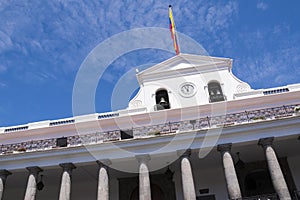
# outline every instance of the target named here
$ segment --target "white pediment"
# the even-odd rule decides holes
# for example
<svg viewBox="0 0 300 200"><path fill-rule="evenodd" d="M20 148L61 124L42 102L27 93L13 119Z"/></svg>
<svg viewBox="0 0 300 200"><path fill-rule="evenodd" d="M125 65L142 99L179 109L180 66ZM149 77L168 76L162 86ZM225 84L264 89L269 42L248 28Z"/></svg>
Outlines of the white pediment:
<svg viewBox="0 0 300 200"><path fill-rule="evenodd" d="M138 73L137 76L140 83L148 77L164 77L164 75L177 74L180 72L181 76L184 72L193 73L199 73L207 71L214 71L224 67L231 68L232 64L232 60L228 58L221 58L206 56L186 54L179 54L165 61Z"/></svg>

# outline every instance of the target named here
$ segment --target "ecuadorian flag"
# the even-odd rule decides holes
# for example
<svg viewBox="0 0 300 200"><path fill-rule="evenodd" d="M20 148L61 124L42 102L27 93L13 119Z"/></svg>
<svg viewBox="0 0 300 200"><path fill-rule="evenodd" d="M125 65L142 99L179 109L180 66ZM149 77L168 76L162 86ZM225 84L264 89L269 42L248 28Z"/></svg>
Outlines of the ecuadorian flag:
<svg viewBox="0 0 300 200"><path fill-rule="evenodd" d="M174 48L177 56L180 53L179 48L177 37L177 34L176 33L174 20L173 18L172 7L173 6L169 5L169 15L170 29L171 35L173 40Z"/></svg>

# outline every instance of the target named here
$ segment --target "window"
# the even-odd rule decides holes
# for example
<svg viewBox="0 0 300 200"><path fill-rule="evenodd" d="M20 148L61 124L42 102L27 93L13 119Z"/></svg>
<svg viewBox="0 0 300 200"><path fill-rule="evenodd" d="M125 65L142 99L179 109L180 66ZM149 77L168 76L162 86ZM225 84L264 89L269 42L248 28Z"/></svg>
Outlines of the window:
<svg viewBox="0 0 300 200"><path fill-rule="evenodd" d="M271 178L267 169L257 169L259 170L254 170L249 172L246 176L244 181L245 189L245 195L248 196L253 196L265 194L270 194L275 193L271 180Z"/></svg>
<svg viewBox="0 0 300 200"><path fill-rule="evenodd" d="M169 98L167 90L163 89L160 90L158 90L155 95L156 104L154 108L155 108L155 110L171 109L170 108Z"/></svg>
<svg viewBox="0 0 300 200"><path fill-rule="evenodd" d="M214 102L224 101L225 99L224 95L223 94L221 86L219 82L214 82L216 81L208 83L208 90L209 96L209 100L211 103Z"/></svg>
<svg viewBox="0 0 300 200"><path fill-rule="evenodd" d="M57 138L56 141L56 146L59 147L67 147L67 137L60 137L62 138Z"/></svg>
<svg viewBox="0 0 300 200"><path fill-rule="evenodd" d="M197 196L196 200L215 200L215 195L206 195L204 196Z"/></svg>
<svg viewBox="0 0 300 200"><path fill-rule="evenodd" d="M133 130L132 129L130 130L122 130L120 131L121 135L121 140L125 139L129 139L133 138Z"/></svg>

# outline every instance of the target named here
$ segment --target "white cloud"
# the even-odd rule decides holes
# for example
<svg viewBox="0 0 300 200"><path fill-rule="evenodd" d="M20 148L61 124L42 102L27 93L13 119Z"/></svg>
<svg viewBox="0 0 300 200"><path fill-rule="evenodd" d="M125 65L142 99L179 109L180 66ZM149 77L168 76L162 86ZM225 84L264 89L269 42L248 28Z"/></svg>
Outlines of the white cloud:
<svg viewBox="0 0 300 200"><path fill-rule="evenodd" d="M224 52L228 49L233 49L232 40L230 40L230 36L232 33L230 29L234 26L235 20L238 19L239 7L239 1L202 1L202 3L197 3L201 1L187 1L181 4L180 3L179 8L174 6L174 12L177 28L177 30L182 32L197 40L197 42L200 42L207 51L212 55L224 55Z"/></svg>
<svg viewBox="0 0 300 200"><path fill-rule="evenodd" d="M7 69L4 65L0 65L0 73L6 71Z"/></svg>
<svg viewBox="0 0 300 200"><path fill-rule="evenodd" d="M12 42L10 37L3 31L5 30L1 31L0 29L0 52L2 52L7 49L11 47L12 46Z"/></svg>
<svg viewBox="0 0 300 200"><path fill-rule="evenodd" d="M0 52L5 48L13 47L12 57L7 57L6 63L1 63L7 67L0 66L0 72L8 69L23 68L18 70L22 72L29 71L41 79L55 79L68 74L77 70L84 58L97 44L115 34L128 29L149 26L155 26L168 28L168 3L159 1L148 1L144 2L124 0L120 1L85 1L81 0L71 1L52 1L31 3L25 0L24 6L13 6L13 3L0 7L2 21L3 25L0 29ZM173 4L173 10L177 30L182 32L198 40L213 55L226 55L240 44L234 44L237 33L233 37L231 29L238 18L239 6L240 1L193 1L183 0ZM251 69L255 75L259 66L265 70L252 78L257 80L270 74L277 75L271 71L273 66L279 68L286 63L276 58L289 46L277 50L276 55L263 49L261 55L255 57L256 61L244 58L245 63L250 64L243 69ZM252 35L240 36L239 40L245 43L249 48L260 50L268 37L264 30L256 30ZM103 77L111 81L115 79L114 75L119 75L133 66L142 64L146 60L143 58L141 63L136 63L124 58L124 63L117 66L113 72ZM272 29L272 33L277 34L278 38L289 30L288 24L284 26L277 26ZM257 9L264 10L268 9L268 4L260 0L256 5ZM273 81L285 79L279 77ZM289 60L292 65L296 63ZM283 59L289 59L286 55ZM246 55L252 58L253 55ZM13 63L12 67L9 62Z"/></svg>
<svg viewBox="0 0 300 200"><path fill-rule="evenodd" d="M100 42L119 32L134 28L149 26L154 27L161 27L168 28L168 3L159 1L148 1L146 2L126 0L120 1L85 1L81 0L71 1L61 1L33 2L26 0L20 3L0 4L0 10L3 8L1 15L0 22L3 26L0 27L0 52L12 48L7 57L3 56L6 60L4 64L9 68L21 68L25 71L33 69L48 74L53 74L62 73L63 75L76 71L87 54ZM224 29L228 29L232 22L232 16L237 13L237 1L221 2L212 2L208 1L204 4L186 0L183 0L173 5L175 20L178 29L194 38L198 37L200 32L213 38L214 41L219 41L218 45L221 43L220 38L226 38ZM186 24L190 24L191 28L185 31ZM15 63L16 59L22 61L22 63ZM230 42L226 42L227 46L230 46ZM223 32L221 36L217 32ZM131 64L126 61L126 65Z"/></svg>
<svg viewBox="0 0 300 200"><path fill-rule="evenodd" d="M284 47L271 52L266 48L259 47L256 49L259 53L254 60L253 57L241 57L237 65L235 65L237 72L238 77L244 77L241 79L245 79L252 85L256 85L256 87L262 88L278 86L282 86L288 84L295 83L297 80L300 73L297 69L299 69L300 53L300 48L294 47Z"/></svg>
<svg viewBox="0 0 300 200"><path fill-rule="evenodd" d="M238 77L247 82L255 88L265 88L281 86L289 84L293 84L299 82L300 72L299 70L300 66L300 47L296 45L300 42L299 35L291 31L290 26L285 23L271 26L267 26L250 31L247 28L245 31L241 31L239 35L235 35L236 39L236 43L234 45L240 53L235 53L235 60L233 69Z"/></svg>
<svg viewBox="0 0 300 200"><path fill-rule="evenodd" d="M263 10L263 11L267 9L268 9L268 4L263 2L261 2L257 3L257 7L256 5L257 9Z"/></svg>
<svg viewBox="0 0 300 200"><path fill-rule="evenodd" d="M0 14L4 9L5 11L5 8L9 5L10 1L11 0L1 0L0 3Z"/></svg>
<svg viewBox="0 0 300 200"><path fill-rule="evenodd" d="M5 83L1 82L0 83L0 87L6 87L7 85Z"/></svg>
<svg viewBox="0 0 300 200"><path fill-rule="evenodd" d="M205 24L208 29L212 31L215 29L217 29L215 30L227 28L230 25L232 18L233 15L237 13L238 7L237 2L233 2L231 1L224 5L222 4L217 4L212 6L208 8L207 13L205 19Z"/></svg>

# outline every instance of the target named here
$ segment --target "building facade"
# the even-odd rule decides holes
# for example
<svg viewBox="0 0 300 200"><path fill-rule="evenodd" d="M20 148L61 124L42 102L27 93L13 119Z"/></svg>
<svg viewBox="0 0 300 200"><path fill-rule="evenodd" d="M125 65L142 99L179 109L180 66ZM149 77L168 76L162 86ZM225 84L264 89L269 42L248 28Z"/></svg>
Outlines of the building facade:
<svg viewBox="0 0 300 200"><path fill-rule="evenodd" d="M255 90L232 74L232 59L184 54L180 54L141 72L137 72L137 78L140 85L140 90L126 109L107 113L99 113L56 120L45 121L10 127L0 127L1 154L0 159L0 199L10 199L76 200L87 199L152 200L237 199L298 199L300 187L300 157L299 153L300 135L300 84L291 85L275 88Z"/></svg>

